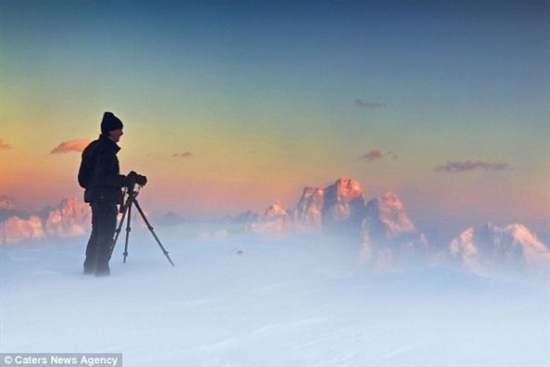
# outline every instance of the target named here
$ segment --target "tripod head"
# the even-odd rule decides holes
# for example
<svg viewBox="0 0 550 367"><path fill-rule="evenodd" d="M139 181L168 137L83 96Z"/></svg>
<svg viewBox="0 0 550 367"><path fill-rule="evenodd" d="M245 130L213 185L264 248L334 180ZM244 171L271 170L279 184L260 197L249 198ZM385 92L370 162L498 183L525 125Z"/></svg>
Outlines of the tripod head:
<svg viewBox="0 0 550 367"><path fill-rule="evenodd" d="M131 210L133 205L136 208L164 254L171 265L175 266L168 254L168 252L164 247L158 238L153 228L147 219L136 198L139 193L141 188L147 183L146 177L138 174L133 171L127 176L128 181L126 186L123 188L124 196L128 195L121 206L119 210L122 216L115 232L115 236L111 248L111 254L112 254L125 219L127 220L126 235L125 250L123 254L124 256L124 263L126 262L126 258L128 254L128 246L129 236L131 229L130 223L131 219Z"/></svg>
<svg viewBox="0 0 550 367"><path fill-rule="evenodd" d="M127 180L127 187L130 192L134 191L135 186L137 185L141 187L145 186L147 183L147 177L143 175L138 174L134 171L132 171L126 176Z"/></svg>
<svg viewBox="0 0 550 367"><path fill-rule="evenodd" d="M136 184L133 184L135 185L125 187L123 190L126 195L133 197L137 197L142 187Z"/></svg>
<svg viewBox="0 0 550 367"><path fill-rule="evenodd" d="M132 203L136 201L137 196L139 195L140 191L143 186L139 185L135 182L129 182L131 183L122 188L122 201L119 210L120 213L125 213L132 204Z"/></svg>
<svg viewBox="0 0 550 367"><path fill-rule="evenodd" d="M135 198L138 194L141 188L147 184L147 177L143 175L138 174L134 171L131 171L126 177L126 186L122 188L124 189L124 194L128 194L130 198L131 197Z"/></svg>

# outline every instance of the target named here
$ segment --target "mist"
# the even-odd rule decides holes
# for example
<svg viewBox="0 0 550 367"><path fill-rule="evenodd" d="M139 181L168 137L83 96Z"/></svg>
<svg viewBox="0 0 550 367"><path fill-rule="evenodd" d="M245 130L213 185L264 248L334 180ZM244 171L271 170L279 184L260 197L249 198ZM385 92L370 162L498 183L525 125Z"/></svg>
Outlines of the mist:
<svg viewBox="0 0 550 367"><path fill-rule="evenodd" d="M247 233L237 234L205 226L162 226L155 230L176 266L172 267L147 229L136 225L130 232L127 263L123 264L124 234L119 238L111 263L111 277L103 278L81 275L86 236L46 240L1 247L1 352L122 353L124 366L490 366L547 366L550 362L550 289L548 280L521 276L482 276L457 266L437 263L377 269L361 260L358 245L345 238L310 235L277 236Z"/></svg>

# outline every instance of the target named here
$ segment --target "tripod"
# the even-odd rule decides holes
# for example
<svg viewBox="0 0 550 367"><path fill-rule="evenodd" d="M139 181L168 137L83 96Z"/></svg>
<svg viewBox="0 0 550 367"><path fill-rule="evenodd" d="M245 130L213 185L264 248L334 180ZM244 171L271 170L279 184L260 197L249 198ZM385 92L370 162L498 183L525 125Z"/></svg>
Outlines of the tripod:
<svg viewBox="0 0 550 367"><path fill-rule="evenodd" d="M126 263L126 259L128 255L129 236L131 231L131 220L132 206L135 206L143 219L149 230L152 234L160 248L171 265L175 266L168 254L169 254L162 244L154 231L154 229L147 219L136 198L139 192L134 190L134 187L129 187L126 192L127 198L120 210L123 215L117 228L115 234L111 249L111 254L112 254L122 228L125 219L127 219L126 231L125 246L123 255L124 257L123 262Z"/></svg>

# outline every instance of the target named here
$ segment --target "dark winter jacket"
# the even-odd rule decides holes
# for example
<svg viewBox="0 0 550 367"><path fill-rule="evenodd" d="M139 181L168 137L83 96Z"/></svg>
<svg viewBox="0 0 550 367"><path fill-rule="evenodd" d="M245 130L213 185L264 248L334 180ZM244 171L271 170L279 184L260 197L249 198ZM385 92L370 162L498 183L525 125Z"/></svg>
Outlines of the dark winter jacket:
<svg viewBox="0 0 550 367"><path fill-rule="evenodd" d="M92 142L84 149L78 175L78 180L81 186L85 188L84 200L89 203L94 202L112 202L121 203L123 197L121 189L128 184L126 176L120 174L119 162L116 154L120 150L119 146L105 135L101 135L98 139Z"/></svg>

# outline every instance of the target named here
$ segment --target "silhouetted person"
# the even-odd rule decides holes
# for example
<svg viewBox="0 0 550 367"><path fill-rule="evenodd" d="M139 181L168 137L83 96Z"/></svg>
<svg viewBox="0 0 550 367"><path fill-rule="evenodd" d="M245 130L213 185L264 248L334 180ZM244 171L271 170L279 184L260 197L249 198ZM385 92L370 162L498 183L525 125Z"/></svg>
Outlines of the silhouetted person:
<svg viewBox="0 0 550 367"><path fill-rule="evenodd" d="M84 200L91 205L92 213L92 228L86 251L86 258L84 264L84 274L94 274L98 276L106 276L110 275L109 261L111 256L113 240L116 227L118 209L117 205L122 204L123 197L122 188L129 185L129 179L124 175L120 174L119 162L116 154L120 149L117 143L123 134L123 124L112 112L105 112L101 124L101 134L98 139L92 142L84 149L78 175L79 184L85 189Z"/></svg>

